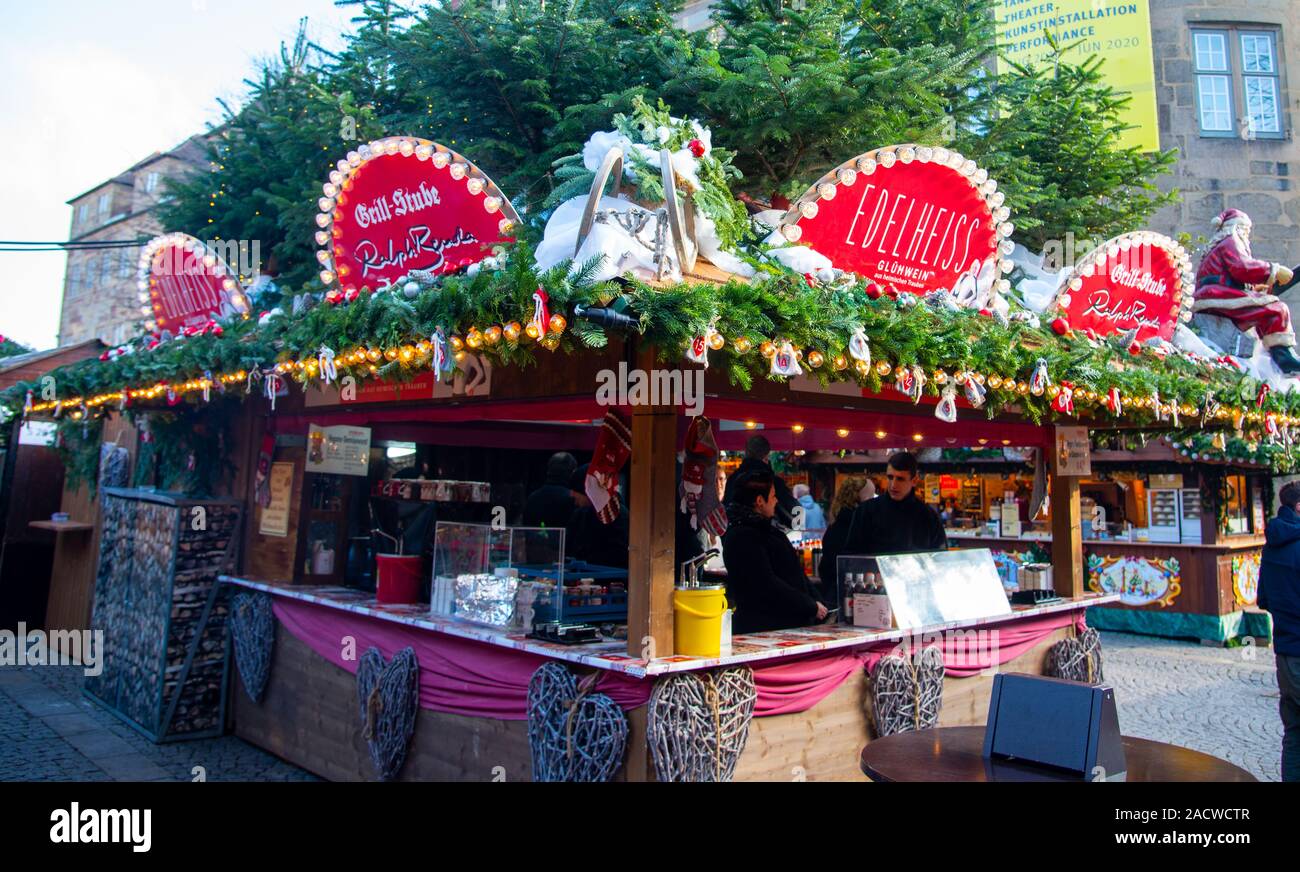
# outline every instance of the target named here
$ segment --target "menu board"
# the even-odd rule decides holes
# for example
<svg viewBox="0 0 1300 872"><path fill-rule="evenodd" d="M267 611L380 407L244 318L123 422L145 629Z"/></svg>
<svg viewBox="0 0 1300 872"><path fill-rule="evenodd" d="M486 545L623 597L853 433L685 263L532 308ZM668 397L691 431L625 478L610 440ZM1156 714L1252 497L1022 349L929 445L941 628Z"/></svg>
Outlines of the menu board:
<svg viewBox="0 0 1300 872"><path fill-rule="evenodd" d="M311 424L308 431L306 468L308 472L363 476L368 474L371 437L370 428L343 425L328 427Z"/></svg>
<svg viewBox="0 0 1300 872"><path fill-rule="evenodd" d="M263 535L283 537L288 535L294 464L290 462L272 462L268 479L270 503L261 509L259 532Z"/></svg>
<svg viewBox="0 0 1300 872"><path fill-rule="evenodd" d="M1091 474L1090 455L1090 442L1087 428L1075 426L1056 426L1055 431L1056 442L1054 474L1062 476L1086 476Z"/></svg>
<svg viewBox="0 0 1300 872"><path fill-rule="evenodd" d="M1011 615L1010 605L989 549L965 549L961 550L910 554L882 555L876 559L892 607L897 628L914 629L945 623Z"/></svg>

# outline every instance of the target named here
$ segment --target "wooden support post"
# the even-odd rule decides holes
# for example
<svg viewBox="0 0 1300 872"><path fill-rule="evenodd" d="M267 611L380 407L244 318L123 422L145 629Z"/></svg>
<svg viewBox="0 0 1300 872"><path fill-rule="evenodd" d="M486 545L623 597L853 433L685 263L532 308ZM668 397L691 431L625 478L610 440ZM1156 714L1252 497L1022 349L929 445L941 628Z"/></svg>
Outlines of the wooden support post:
<svg viewBox="0 0 1300 872"><path fill-rule="evenodd" d="M673 613L675 510L676 506L675 463L677 432L677 408L669 405L633 406L629 520L628 655L634 657L663 657L673 653ZM656 365L652 350L644 349L637 357L638 367L649 374Z"/></svg>
<svg viewBox="0 0 1300 872"><path fill-rule="evenodd" d="M1053 580L1056 593L1063 597L1080 597L1084 591L1084 581L1079 477L1057 475L1057 463L1053 452L1053 461L1050 468L1052 474L1050 490Z"/></svg>

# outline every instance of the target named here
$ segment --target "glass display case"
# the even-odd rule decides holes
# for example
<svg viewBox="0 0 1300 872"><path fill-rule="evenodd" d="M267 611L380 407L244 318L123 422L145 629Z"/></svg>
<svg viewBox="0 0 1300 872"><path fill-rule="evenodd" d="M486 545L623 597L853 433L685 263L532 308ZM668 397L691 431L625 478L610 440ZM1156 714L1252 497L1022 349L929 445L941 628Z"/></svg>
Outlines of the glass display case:
<svg viewBox="0 0 1300 872"><path fill-rule="evenodd" d="M538 625L550 623L621 623L627 620L627 570L565 558L565 529L537 527L504 527L464 522L439 522L435 529L431 613L529 633Z"/></svg>

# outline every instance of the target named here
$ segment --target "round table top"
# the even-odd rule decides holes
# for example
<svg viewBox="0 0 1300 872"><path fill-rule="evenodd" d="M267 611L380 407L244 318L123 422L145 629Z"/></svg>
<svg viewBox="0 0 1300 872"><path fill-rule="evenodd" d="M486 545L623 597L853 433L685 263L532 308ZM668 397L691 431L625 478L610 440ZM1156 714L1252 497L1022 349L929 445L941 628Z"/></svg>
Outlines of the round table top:
<svg viewBox="0 0 1300 872"><path fill-rule="evenodd" d="M1025 764L1006 761L990 761L983 758L985 726L957 726L901 733L873 741L864 747L860 759L861 770L874 781L1080 781L1084 779L1033 768ZM1244 769L1208 754L1165 743L1125 736L1123 740L1126 760L1126 781L1173 782L1197 781L1252 782L1258 780Z"/></svg>

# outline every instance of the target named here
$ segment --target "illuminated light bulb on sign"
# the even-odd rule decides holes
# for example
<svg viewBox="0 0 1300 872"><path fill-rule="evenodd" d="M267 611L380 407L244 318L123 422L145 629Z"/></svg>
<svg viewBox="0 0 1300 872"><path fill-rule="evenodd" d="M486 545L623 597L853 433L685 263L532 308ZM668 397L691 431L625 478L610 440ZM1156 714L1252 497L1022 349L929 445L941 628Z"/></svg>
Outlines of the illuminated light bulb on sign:
<svg viewBox="0 0 1300 872"><path fill-rule="evenodd" d="M787 224L782 227L782 234L789 242L797 242L800 238L802 234L802 229L796 224Z"/></svg>
<svg viewBox="0 0 1300 872"><path fill-rule="evenodd" d="M408 157L412 155L415 151L415 144L408 140L402 140L398 148L401 154Z"/></svg>
<svg viewBox="0 0 1300 872"><path fill-rule="evenodd" d="M328 270L324 270L320 272L320 279L323 284L328 285L334 282L335 277L334 273Z"/></svg>
<svg viewBox="0 0 1300 872"><path fill-rule="evenodd" d="M834 198L836 191L836 187L833 183L827 182L819 185L817 190L820 197L825 200L830 200Z"/></svg>
<svg viewBox="0 0 1300 872"><path fill-rule="evenodd" d="M923 163L927 163L931 161L933 157L933 150L927 146L921 146L916 149L916 159Z"/></svg>
<svg viewBox="0 0 1300 872"><path fill-rule="evenodd" d="M450 165L450 174L453 179L458 180L463 179L467 172L467 166L463 163L457 162Z"/></svg>
<svg viewBox="0 0 1300 872"><path fill-rule="evenodd" d="M477 195L481 193L484 187L484 183L482 179L478 178L470 178L467 182L466 186L469 193L473 195Z"/></svg>
<svg viewBox="0 0 1300 872"><path fill-rule="evenodd" d="M328 227L331 222L331 214L322 212L317 214L315 219L318 226L322 228Z"/></svg>
<svg viewBox="0 0 1300 872"><path fill-rule="evenodd" d="M415 148L415 154L418 159L422 161L428 160L433 155L433 147L428 144L421 144Z"/></svg>
<svg viewBox="0 0 1300 872"><path fill-rule="evenodd" d="M851 168L846 167L837 170L837 178L840 184L847 186L851 186L855 183L857 176L856 171Z"/></svg>
<svg viewBox="0 0 1300 872"><path fill-rule="evenodd" d="M811 200L801 202L798 207L802 217L810 219L814 218L818 215L819 208L816 202Z"/></svg>
<svg viewBox="0 0 1300 872"><path fill-rule="evenodd" d="M914 149L910 147L904 147L898 151L898 159L904 164L909 164L916 158L916 153Z"/></svg>
<svg viewBox="0 0 1300 872"><path fill-rule="evenodd" d="M323 249L316 251L317 261L323 265L328 265L331 257L329 251Z"/></svg>
<svg viewBox="0 0 1300 872"><path fill-rule="evenodd" d="M887 169L892 167L895 163L897 159L896 154L891 150L887 150L879 152L877 158L880 166Z"/></svg>
<svg viewBox="0 0 1300 872"><path fill-rule="evenodd" d="M863 157L858 160L857 165L859 171L866 175L871 175L877 170L877 161L871 158Z"/></svg>
<svg viewBox="0 0 1300 872"><path fill-rule="evenodd" d="M486 211L490 213L494 213L498 211L502 204L502 199L494 196L490 196L485 198L483 205Z"/></svg>
<svg viewBox="0 0 1300 872"><path fill-rule="evenodd" d="M326 245L330 240L330 236L327 231L322 230L316 232L315 237L316 244L322 246Z"/></svg>
<svg viewBox="0 0 1300 872"><path fill-rule="evenodd" d="M321 212L329 212L333 210L335 203L332 198L324 197L318 199L318 206Z"/></svg>
<svg viewBox="0 0 1300 872"><path fill-rule="evenodd" d="M338 193L338 189L335 183L331 182L325 183L321 188L325 198L334 198ZM337 173L331 173L331 177L337 175Z"/></svg>
<svg viewBox="0 0 1300 872"><path fill-rule="evenodd" d="M513 221L508 218L504 218L499 222L498 229L502 235L508 235L513 231L514 227Z"/></svg>
<svg viewBox="0 0 1300 872"><path fill-rule="evenodd" d="M450 154L442 151L435 151L432 156L431 159L432 164L438 169L443 169L450 163Z"/></svg>

